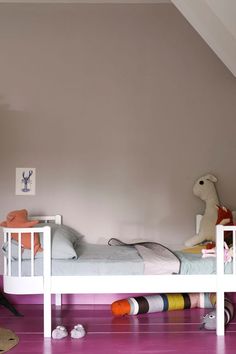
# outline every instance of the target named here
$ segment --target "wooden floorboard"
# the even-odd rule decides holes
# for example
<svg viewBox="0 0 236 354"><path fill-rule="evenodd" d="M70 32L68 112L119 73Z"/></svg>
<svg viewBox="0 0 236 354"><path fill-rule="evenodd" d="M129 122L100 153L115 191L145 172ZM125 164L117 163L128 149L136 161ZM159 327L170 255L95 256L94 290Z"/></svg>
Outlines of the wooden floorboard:
<svg viewBox="0 0 236 354"><path fill-rule="evenodd" d="M20 305L16 308L25 315L21 318L14 316L3 307L0 308L0 327L11 329L20 337L20 343L8 353L11 354L25 354L29 353L40 354L84 353L89 354L134 354L189 353L193 354L202 353L213 354L236 353L236 322L234 318L227 329L225 337L217 337L214 332L199 329L201 318L208 310L202 309L197 309L149 314L136 316L114 317L112 315L109 306L103 305L64 305L61 310L53 308L53 327L59 324L64 324L70 331L76 323L82 323L86 329L87 334L83 339L75 340L68 337L60 341L43 338L43 316L42 305Z"/></svg>

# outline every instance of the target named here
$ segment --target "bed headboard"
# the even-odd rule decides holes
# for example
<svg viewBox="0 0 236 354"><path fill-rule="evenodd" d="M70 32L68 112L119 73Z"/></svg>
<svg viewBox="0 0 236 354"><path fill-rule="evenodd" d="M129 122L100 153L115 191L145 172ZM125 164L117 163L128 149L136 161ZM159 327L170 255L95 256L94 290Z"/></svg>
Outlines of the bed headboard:
<svg viewBox="0 0 236 354"><path fill-rule="evenodd" d="M62 224L62 216L58 214L54 216L29 216L29 219L32 220L37 220L42 221L46 223L54 222L56 224L60 224L58 225Z"/></svg>

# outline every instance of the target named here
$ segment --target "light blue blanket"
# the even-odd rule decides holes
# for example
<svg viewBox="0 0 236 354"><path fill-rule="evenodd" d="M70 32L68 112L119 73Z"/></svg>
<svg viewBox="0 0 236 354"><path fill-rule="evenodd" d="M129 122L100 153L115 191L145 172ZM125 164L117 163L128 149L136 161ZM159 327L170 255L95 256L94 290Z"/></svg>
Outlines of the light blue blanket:
<svg viewBox="0 0 236 354"><path fill-rule="evenodd" d="M143 260L135 247L129 246L113 246L89 244L83 244L76 250L78 254L78 259L58 260L52 260L52 275L75 275L140 275L145 274L145 265ZM184 253L176 250L175 254L179 259L181 264L180 269L180 274L214 274L216 271L216 258L202 258L201 255ZM35 259L35 275L43 275L43 259ZM30 275L30 261L25 259L22 263L22 276L26 276ZM18 261L12 261L12 275L17 275ZM230 263L225 266L226 273L230 273L232 270L232 263Z"/></svg>
<svg viewBox="0 0 236 354"><path fill-rule="evenodd" d="M207 274L215 274L216 272L216 258L214 257L202 258L202 254L195 254L185 253L180 251L176 251L175 253L180 260L181 263L180 274L202 274L200 275ZM226 264L225 265L225 273L229 274L230 273L232 272L232 263L228 263Z"/></svg>

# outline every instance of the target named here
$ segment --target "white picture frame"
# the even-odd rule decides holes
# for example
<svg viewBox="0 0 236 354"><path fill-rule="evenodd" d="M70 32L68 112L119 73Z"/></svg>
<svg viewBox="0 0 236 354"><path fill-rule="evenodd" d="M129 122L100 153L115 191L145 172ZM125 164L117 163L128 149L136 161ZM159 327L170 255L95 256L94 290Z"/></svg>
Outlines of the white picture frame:
<svg viewBox="0 0 236 354"><path fill-rule="evenodd" d="M24 167L26 168L16 168L16 177L15 194L18 195L35 195L36 189L36 169L34 168Z"/></svg>

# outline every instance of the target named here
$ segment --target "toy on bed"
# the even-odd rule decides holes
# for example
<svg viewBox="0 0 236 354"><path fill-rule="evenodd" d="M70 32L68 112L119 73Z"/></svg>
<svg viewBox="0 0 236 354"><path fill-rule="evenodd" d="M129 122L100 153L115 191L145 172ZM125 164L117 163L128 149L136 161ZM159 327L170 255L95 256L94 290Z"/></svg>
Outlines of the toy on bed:
<svg viewBox="0 0 236 354"><path fill-rule="evenodd" d="M233 216L232 211L227 208L224 206L219 206L217 205L216 207L218 211L218 216L217 220L216 225L220 224L226 226L234 225ZM231 246L233 242L233 235L232 231L225 231L224 234L224 240L228 246Z"/></svg>
<svg viewBox="0 0 236 354"><path fill-rule="evenodd" d="M193 189L193 193L202 200L206 203L205 212L201 220L200 224L199 233L185 242L186 247L190 247L205 241L207 240L211 241L215 241L215 227L217 219L217 211L214 205L219 205L219 201L215 185L216 181L217 183L217 178L210 174L208 174L198 179L194 185Z"/></svg>
<svg viewBox="0 0 236 354"><path fill-rule="evenodd" d="M233 254L233 247L229 247L225 241L224 243L224 261L226 264L232 262ZM202 258L212 257L216 257L216 247L209 249L202 249Z"/></svg>
<svg viewBox="0 0 236 354"><path fill-rule="evenodd" d="M206 203L204 215L203 215L201 220L199 229L199 233L188 240L184 243L187 247L191 247L195 245L199 244L205 241L215 241L215 225L221 223L224 225L233 225L233 221L232 214L228 209L224 210L224 208L219 206L220 204L215 185L217 178L211 174L207 174L196 181L193 188L193 193L202 200ZM224 236L227 238L230 234ZM227 239L226 242L229 244Z"/></svg>
<svg viewBox="0 0 236 354"><path fill-rule="evenodd" d="M112 314L116 316L130 315L134 315L146 313L161 312L165 311L180 310L194 308L213 308L216 302L215 300L216 298L215 293L186 293L180 294L164 294L132 297L125 299L119 300L112 303L111 308Z"/></svg>
<svg viewBox="0 0 236 354"><path fill-rule="evenodd" d="M28 220L28 213L26 209L20 209L22 210L17 210L9 212L7 215L6 221L0 222L0 226L10 228L29 228L34 226L40 222L36 220ZM31 234L29 233L22 233L21 236L21 244L23 248L27 249L31 249ZM40 237L38 233L34 233L34 255L35 253L43 251L43 250L40 243ZM12 233L11 236L14 239L18 242L18 237L19 237L18 233Z"/></svg>
<svg viewBox="0 0 236 354"><path fill-rule="evenodd" d="M217 319L216 310L214 310L204 316L202 320L202 322L200 326L200 329L215 330L216 328L216 323ZM232 319L234 315L234 308L233 304L229 299L225 298L224 303L224 311L225 325L227 325Z"/></svg>
<svg viewBox="0 0 236 354"><path fill-rule="evenodd" d="M216 207L218 211L218 216L216 224L227 225L233 225L233 216L231 211L227 208L223 206L216 206ZM227 263L231 262L233 257L233 253L232 240L232 233L233 232L229 231L224 233L224 262ZM210 248L202 249L202 256L203 258L210 257L216 257L216 248L215 246Z"/></svg>

